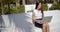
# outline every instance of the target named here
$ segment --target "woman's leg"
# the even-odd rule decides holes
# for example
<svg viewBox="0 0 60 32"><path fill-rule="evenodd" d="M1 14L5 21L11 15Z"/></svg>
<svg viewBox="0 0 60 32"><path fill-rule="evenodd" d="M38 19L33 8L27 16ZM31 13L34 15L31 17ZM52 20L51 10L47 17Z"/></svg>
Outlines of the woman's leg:
<svg viewBox="0 0 60 32"><path fill-rule="evenodd" d="M49 27L48 23L44 23L43 25L42 32L49 32Z"/></svg>
<svg viewBox="0 0 60 32"><path fill-rule="evenodd" d="M42 32L47 32L46 29L46 24L44 23L43 25Z"/></svg>
<svg viewBox="0 0 60 32"><path fill-rule="evenodd" d="M49 26L48 22L47 24L46 22L47 32L50 32Z"/></svg>

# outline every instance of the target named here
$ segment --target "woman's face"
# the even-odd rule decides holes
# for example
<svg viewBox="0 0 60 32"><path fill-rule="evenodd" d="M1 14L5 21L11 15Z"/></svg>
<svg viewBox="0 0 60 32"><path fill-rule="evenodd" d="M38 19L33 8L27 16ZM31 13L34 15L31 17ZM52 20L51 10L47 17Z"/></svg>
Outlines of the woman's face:
<svg viewBox="0 0 60 32"><path fill-rule="evenodd" d="M39 10L41 7L41 3L39 3L38 8Z"/></svg>

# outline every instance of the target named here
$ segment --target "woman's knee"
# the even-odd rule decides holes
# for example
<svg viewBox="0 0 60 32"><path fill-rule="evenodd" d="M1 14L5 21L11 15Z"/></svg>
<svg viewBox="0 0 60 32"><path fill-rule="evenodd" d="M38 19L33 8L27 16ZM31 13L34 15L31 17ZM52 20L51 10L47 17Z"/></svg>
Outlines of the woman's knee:
<svg viewBox="0 0 60 32"><path fill-rule="evenodd" d="M46 22L46 26L49 26L48 22L47 24Z"/></svg>
<svg viewBox="0 0 60 32"><path fill-rule="evenodd" d="M43 24L43 27L46 27L46 24Z"/></svg>
<svg viewBox="0 0 60 32"><path fill-rule="evenodd" d="M48 23L44 23L43 26L43 27L48 26L50 25Z"/></svg>

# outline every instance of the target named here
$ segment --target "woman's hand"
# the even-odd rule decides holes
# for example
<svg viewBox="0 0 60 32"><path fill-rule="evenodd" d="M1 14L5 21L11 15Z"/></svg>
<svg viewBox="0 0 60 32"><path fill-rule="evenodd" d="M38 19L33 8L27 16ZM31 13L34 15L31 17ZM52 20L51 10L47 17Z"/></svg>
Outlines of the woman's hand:
<svg viewBox="0 0 60 32"><path fill-rule="evenodd" d="M43 24L42 20L35 20L35 22L40 23L38 24Z"/></svg>

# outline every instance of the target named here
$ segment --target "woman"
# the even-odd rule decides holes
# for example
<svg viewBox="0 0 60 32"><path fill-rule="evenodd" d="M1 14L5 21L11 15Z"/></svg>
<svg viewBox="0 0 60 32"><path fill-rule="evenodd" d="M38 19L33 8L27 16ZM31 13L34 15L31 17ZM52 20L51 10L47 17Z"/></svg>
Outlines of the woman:
<svg viewBox="0 0 60 32"><path fill-rule="evenodd" d="M43 32L49 32L49 26L47 22L42 22L41 20L43 19L44 15L42 7L42 3L36 3L36 6L34 11L33 9L32 15L32 19L35 26L36 27L41 28Z"/></svg>

